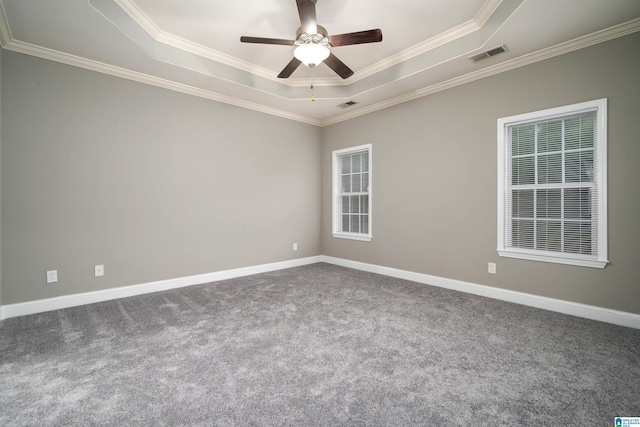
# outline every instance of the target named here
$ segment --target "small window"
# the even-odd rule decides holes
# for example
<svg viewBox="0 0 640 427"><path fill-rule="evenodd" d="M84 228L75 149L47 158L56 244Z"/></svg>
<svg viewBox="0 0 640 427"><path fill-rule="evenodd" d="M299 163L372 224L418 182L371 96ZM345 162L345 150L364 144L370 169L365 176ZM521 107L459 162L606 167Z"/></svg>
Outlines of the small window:
<svg viewBox="0 0 640 427"><path fill-rule="evenodd" d="M371 144L333 151L333 237L370 241L372 237L371 229L372 225L371 216L372 197L371 193L372 179L371 175L372 155Z"/></svg>
<svg viewBox="0 0 640 427"><path fill-rule="evenodd" d="M498 251L500 256L602 268L607 264L606 193L606 99L594 101L499 119L498 126Z"/></svg>

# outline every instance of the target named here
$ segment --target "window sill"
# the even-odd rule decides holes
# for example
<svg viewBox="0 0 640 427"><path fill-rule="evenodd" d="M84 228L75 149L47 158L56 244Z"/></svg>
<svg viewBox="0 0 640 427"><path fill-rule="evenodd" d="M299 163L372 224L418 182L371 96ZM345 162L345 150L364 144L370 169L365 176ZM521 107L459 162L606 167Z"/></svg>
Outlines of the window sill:
<svg viewBox="0 0 640 427"><path fill-rule="evenodd" d="M332 233L333 237L338 238L354 240L361 241L370 241L372 240L372 236L367 234L345 233L334 232Z"/></svg>
<svg viewBox="0 0 640 427"><path fill-rule="evenodd" d="M608 264L608 260L602 260L594 258L572 258L564 256L543 254L526 252L519 252L508 250L497 250L499 256L513 258L544 262L548 262L571 265L603 269Z"/></svg>

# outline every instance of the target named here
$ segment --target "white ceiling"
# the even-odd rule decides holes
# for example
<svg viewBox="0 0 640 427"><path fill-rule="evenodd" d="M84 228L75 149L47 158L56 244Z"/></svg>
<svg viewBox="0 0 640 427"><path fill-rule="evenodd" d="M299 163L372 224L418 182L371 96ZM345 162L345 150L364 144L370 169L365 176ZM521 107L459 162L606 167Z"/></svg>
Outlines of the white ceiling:
<svg viewBox="0 0 640 427"><path fill-rule="evenodd" d="M300 24L295 0L0 0L0 41L4 48L175 90L320 126L324 126L500 72L640 30L640 0L316 0L317 20L331 35L380 28L383 34L383 42L333 48L332 52L356 72L350 79L342 80L323 64L314 69L315 102L311 101L312 70L301 65L289 79L277 79L277 75L292 58L292 47L241 43L240 35L292 39ZM470 61L468 57L504 44L509 52L477 63ZM357 105L344 109L337 106L353 100Z"/></svg>

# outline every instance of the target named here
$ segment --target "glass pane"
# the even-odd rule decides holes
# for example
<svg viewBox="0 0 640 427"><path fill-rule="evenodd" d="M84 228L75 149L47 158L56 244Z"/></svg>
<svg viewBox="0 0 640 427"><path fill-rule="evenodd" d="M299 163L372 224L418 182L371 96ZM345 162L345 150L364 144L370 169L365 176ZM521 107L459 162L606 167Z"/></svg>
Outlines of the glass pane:
<svg viewBox="0 0 640 427"><path fill-rule="evenodd" d="M368 195L359 196L361 197L361 205L360 203L362 213L369 213L369 197Z"/></svg>
<svg viewBox="0 0 640 427"><path fill-rule="evenodd" d="M536 191L536 214L538 218L546 218L561 219L561 189L541 189Z"/></svg>
<svg viewBox="0 0 640 427"><path fill-rule="evenodd" d="M533 154L535 147L535 125L528 125L517 127L512 129L512 156L522 155Z"/></svg>
<svg viewBox="0 0 640 427"><path fill-rule="evenodd" d="M343 193L347 192L351 192L351 176L349 175L343 175L342 178L342 184L341 188Z"/></svg>
<svg viewBox="0 0 640 427"><path fill-rule="evenodd" d="M594 182L594 167L593 150L586 151L569 153L565 154L565 178L566 182Z"/></svg>
<svg viewBox="0 0 640 427"><path fill-rule="evenodd" d="M548 123L541 123L536 126L537 132L538 153L544 153L548 152Z"/></svg>
<svg viewBox="0 0 640 427"><path fill-rule="evenodd" d="M344 232L348 232L350 231L349 222L350 224L350 219L349 215L342 215L342 231Z"/></svg>
<svg viewBox="0 0 640 427"><path fill-rule="evenodd" d="M349 213L350 209L349 200L349 196L342 196L341 199L341 212L344 213Z"/></svg>
<svg viewBox="0 0 640 427"><path fill-rule="evenodd" d="M594 146L595 136L595 112L594 112L583 115L581 118L581 148L591 148Z"/></svg>
<svg viewBox="0 0 640 427"><path fill-rule="evenodd" d="M351 166L350 168L351 162L351 156L348 155L340 157L342 165L341 164L342 174L347 174L351 172Z"/></svg>
<svg viewBox="0 0 640 427"><path fill-rule="evenodd" d="M369 191L369 174L368 172L364 172L362 175L362 191Z"/></svg>
<svg viewBox="0 0 640 427"><path fill-rule="evenodd" d="M536 228L537 248L539 250L543 250L561 252L562 248L561 246L562 242L561 233L561 221L539 221Z"/></svg>
<svg viewBox="0 0 640 427"><path fill-rule="evenodd" d="M350 224L351 228L350 231L354 233L358 233L360 232L359 215L350 215Z"/></svg>
<svg viewBox="0 0 640 427"><path fill-rule="evenodd" d="M582 151L580 154L580 172L581 182L594 182L594 152L591 150L587 151Z"/></svg>
<svg viewBox="0 0 640 427"><path fill-rule="evenodd" d="M591 254L592 243L591 238L591 226L590 222L579 222L567 221L565 224L565 244L564 251L570 253Z"/></svg>
<svg viewBox="0 0 640 427"><path fill-rule="evenodd" d="M573 117L565 120L565 150L571 150L580 148L580 117Z"/></svg>
<svg viewBox="0 0 640 427"><path fill-rule="evenodd" d="M538 184L553 183L562 183L562 156L559 152L558 154L544 155L538 157Z"/></svg>
<svg viewBox="0 0 640 427"><path fill-rule="evenodd" d="M361 218L361 233L369 234L369 216L367 215L362 215Z"/></svg>
<svg viewBox="0 0 640 427"><path fill-rule="evenodd" d="M532 220L512 220L512 247L526 248L533 249L533 229L534 229Z"/></svg>
<svg viewBox="0 0 640 427"><path fill-rule="evenodd" d="M576 219L591 220L591 193L589 188L571 188L569 189L565 189L565 197L564 203L565 207L564 212L565 212L564 217L570 219Z"/></svg>
<svg viewBox="0 0 640 427"><path fill-rule="evenodd" d="M576 152L566 153L565 158L565 182L580 182L579 173L580 168L579 161L580 157L580 153Z"/></svg>
<svg viewBox="0 0 640 427"><path fill-rule="evenodd" d="M549 152L556 152L562 150L562 121L558 120L560 121L549 122L547 132L547 143Z"/></svg>
<svg viewBox="0 0 640 427"><path fill-rule="evenodd" d="M537 127L538 137L538 154L548 153L562 150L562 121L558 120L558 121L539 123Z"/></svg>
<svg viewBox="0 0 640 427"><path fill-rule="evenodd" d="M362 171L367 172L369 172L369 152L367 151L362 154Z"/></svg>
<svg viewBox="0 0 640 427"><path fill-rule="evenodd" d="M350 196L350 213L359 213L360 211L360 196Z"/></svg>
<svg viewBox="0 0 640 427"><path fill-rule="evenodd" d="M534 162L534 157L526 157L520 158L512 159L512 184L517 185L534 184L535 177Z"/></svg>
<svg viewBox="0 0 640 427"><path fill-rule="evenodd" d="M361 166L362 158L362 154L355 154L353 155L352 156L352 161L351 165L352 169L352 173L360 172L362 170Z"/></svg>
<svg viewBox="0 0 640 427"><path fill-rule="evenodd" d="M512 190L512 216L515 218L533 218L534 206L534 190Z"/></svg>
<svg viewBox="0 0 640 427"><path fill-rule="evenodd" d="M362 191L361 188L361 175L359 174L354 174L356 175L351 175L351 192L358 192Z"/></svg>

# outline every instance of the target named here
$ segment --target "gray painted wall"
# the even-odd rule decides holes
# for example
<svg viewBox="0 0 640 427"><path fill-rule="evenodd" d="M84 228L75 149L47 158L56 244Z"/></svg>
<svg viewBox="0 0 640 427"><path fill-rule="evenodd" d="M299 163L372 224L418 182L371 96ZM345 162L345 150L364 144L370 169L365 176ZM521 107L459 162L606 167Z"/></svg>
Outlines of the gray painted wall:
<svg viewBox="0 0 640 427"><path fill-rule="evenodd" d="M2 53L1 157L2 305L322 254L593 305L640 313L640 229L633 220L640 217L640 193L632 186L640 182L638 133L640 104L640 34L635 34L439 93L322 129L7 51ZM603 97L609 98L609 257L612 263L602 270L501 258L496 255L496 118ZM374 238L370 244L331 238L331 150L371 142L374 150ZM45 270L58 269L61 281L54 285L45 285ZM93 278L93 265L105 263L106 277ZM498 263L498 275L486 274L489 261ZM291 251L292 242L299 243L299 252Z"/></svg>
<svg viewBox="0 0 640 427"><path fill-rule="evenodd" d="M11 52L4 52L2 68L2 143L2 230L3 285L2 304L8 304L305 257L320 255L321 177L320 163L321 129L316 127ZM45 270L58 269L59 283L46 285ZM93 276L94 264L104 264L106 275L100 279ZM294 241L300 246L296 253L291 249Z"/></svg>
<svg viewBox="0 0 640 427"><path fill-rule="evenodd" d="M2 95L2 61L3 51L4 50L0 49L0 307L2 304L2 243L1 245L2 239L2 101L1 103Z"/></svg>
<svg viewBox="0 0 640 427"><path fill-rule="evenodd" d="M640 313L640 193L639 142L640 126L640 33L628 36L471 83L323 129L323 196L322 251L327 255L517 291L636 313ZM609 264L604 270L503 258L496 255L497 225L497 151L496 121L501 117L606 97L609 101L608 115ZM333 238L331 232L331 150L365 143L373 143L373 240L367 243ZM487 262L497 262L497 276L487 274Z"/></svg>

